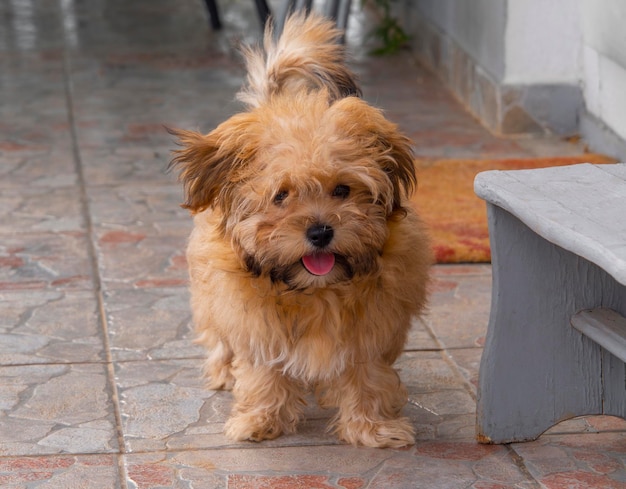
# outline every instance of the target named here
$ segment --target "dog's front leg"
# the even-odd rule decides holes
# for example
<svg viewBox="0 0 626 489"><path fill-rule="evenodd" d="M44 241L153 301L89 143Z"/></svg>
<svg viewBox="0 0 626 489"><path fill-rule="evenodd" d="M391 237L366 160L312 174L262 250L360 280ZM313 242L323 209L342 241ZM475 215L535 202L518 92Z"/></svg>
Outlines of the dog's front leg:
<svg viewBox="0 0 626 489"><path fill-rule="evenodd" d="M395 370L381 360L356 364L347 368L338 380L336 387L339 393L336 398L339 410L335 419L336 431L339 437L352 444L373 447L401 447L414 444L414 429L407 418L399 417L399 412L407 401L407 393Z"/></svg>
<svg viewBox="0 0 626 489"><path fill-rule="evenodd" d="M222 340L217 340L214 345L204 365L204 372L207 379L207 388L215 390L232 390L235 380L232 371L233 352L226 342Z"/></svg>
<svg viewBox="0 0 626 489"><path fill-rule="evenodd" d="M225 433L229 438L240 441L244 440L259 441L266 439L273 439L284 433L294 432L301 416L304 403L302 395L302 387L299 382L286 376L276 368L260 365L253 366L245 362L235 361L233 366L236 382L233 391L235 402L231 415L225 426Z"/></svg>

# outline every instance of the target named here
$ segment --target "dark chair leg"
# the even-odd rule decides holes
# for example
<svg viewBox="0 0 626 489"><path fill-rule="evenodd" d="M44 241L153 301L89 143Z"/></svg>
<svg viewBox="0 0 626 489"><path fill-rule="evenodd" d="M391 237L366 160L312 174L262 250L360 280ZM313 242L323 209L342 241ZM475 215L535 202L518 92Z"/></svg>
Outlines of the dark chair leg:
<svg viewBox="0 0 626 489"><path fill-rule="evenodd" d="M222 27L220 19L219 14L218 8L215 0L205 0L206 6L209 13L211 23L213 30L218 30Z"/></svg>
<svg viewBox="0 0 626 489"><path fill-rule="evenodd" d="M263 27L266 25L268 20L271 16L271 11L266 1L267 0L255 0L256 5L258 13L261 23Z"/></svg>
<svg viewBox="0 0 626 489"><path fill-rule="evenodd" d="M286 19L294 12L301 10L305 11L307 15L311 11L313 0L285 0L282 5L282 9L278 13L274 19L274 35L277 40L282 33Z"/></svg>
<svg viewBox="0 0 626 489"><path fill-rule="evenodd" d="M337 27L345 31L347 28L348 20L350 12L351 6L351 0L342 0L339 5L336 16L337 22Z"/></svg>

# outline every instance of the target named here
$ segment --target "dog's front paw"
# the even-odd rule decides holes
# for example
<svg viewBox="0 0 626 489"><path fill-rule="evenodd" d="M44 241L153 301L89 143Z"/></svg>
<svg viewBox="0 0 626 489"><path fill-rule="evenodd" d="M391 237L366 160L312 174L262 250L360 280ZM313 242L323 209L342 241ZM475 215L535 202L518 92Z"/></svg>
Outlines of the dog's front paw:
<svg viewBox="0 0 626 489"><path fill-rule="evenodd" d="M354 445L361 445L369 447L384 448L398 448L415 444L414 429L406 417L397 419L372 421L360 420L351 420L346 423L340 423L337 427L338 436L345 441Z"/></svg>
<svg viewBox="0 0 626 489"><path fill-rule="evenodd" d="M274 439L282 434L283 428L278 421L267 416L262 416L257 413L243 413L232 416L226 423L224 430L225 435L229 438L238 441L244 441L248 440L257 442Z"/></svg>

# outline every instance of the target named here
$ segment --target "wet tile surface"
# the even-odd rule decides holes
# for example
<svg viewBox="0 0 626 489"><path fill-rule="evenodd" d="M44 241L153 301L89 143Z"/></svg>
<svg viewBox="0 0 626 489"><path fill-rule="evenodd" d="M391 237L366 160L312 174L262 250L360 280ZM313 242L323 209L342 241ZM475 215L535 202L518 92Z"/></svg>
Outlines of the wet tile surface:
<svg viewBox="0 0 626 489"><path fill-rule="evenodd" d="M166 126L208 131L239 109L233 98L245 76L235 46L241 40L257 40L261 32L252 1L220 2L225 28L220 32L210 31L202 2L96 0L88 2L53 0L14 0L0 5L0 486L11 488L278 488L471 488L476 489L626 487L626 421L609 417L581 417L555 426L535 442L487 447L474 441L476 393L479 365L489 314L492 282L490 265L435 266L428 315L415 322L405 349L396 366L408 389L409 401L402 412L415 426L417 445L402 450L356 448L339 442L326 428L335 412L319 408L311 398L297 433L262 443L229 441L221 432L232 407L232 394L205 389L201 376L204 350L192 340L184 247L192 224L188 212L180 208L181 188L166 167L176 146ZM409 52L378 58L367 55L366 37L372 20L356 3L347 37L353 66L361 79L366 100L380 107L414 140L416 156L423 158L497 158L576 154L581 148L551 138L529 139L498 138L474 121L432 75L415 64Z"/></svg>

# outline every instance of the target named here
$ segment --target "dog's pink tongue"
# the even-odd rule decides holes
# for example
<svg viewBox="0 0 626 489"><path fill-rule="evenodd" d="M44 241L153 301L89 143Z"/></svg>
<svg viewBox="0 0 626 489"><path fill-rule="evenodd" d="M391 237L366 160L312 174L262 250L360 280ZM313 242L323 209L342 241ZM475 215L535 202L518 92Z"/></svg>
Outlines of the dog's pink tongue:
<svg viewBox="0 0 626 489"><path fill-rule="evenodd" d="M314 253L316 254L307 255L302 258L303 265L311 274L321 276L328 274L334 266L335 262L335 256L331 253Z"/></svg>

